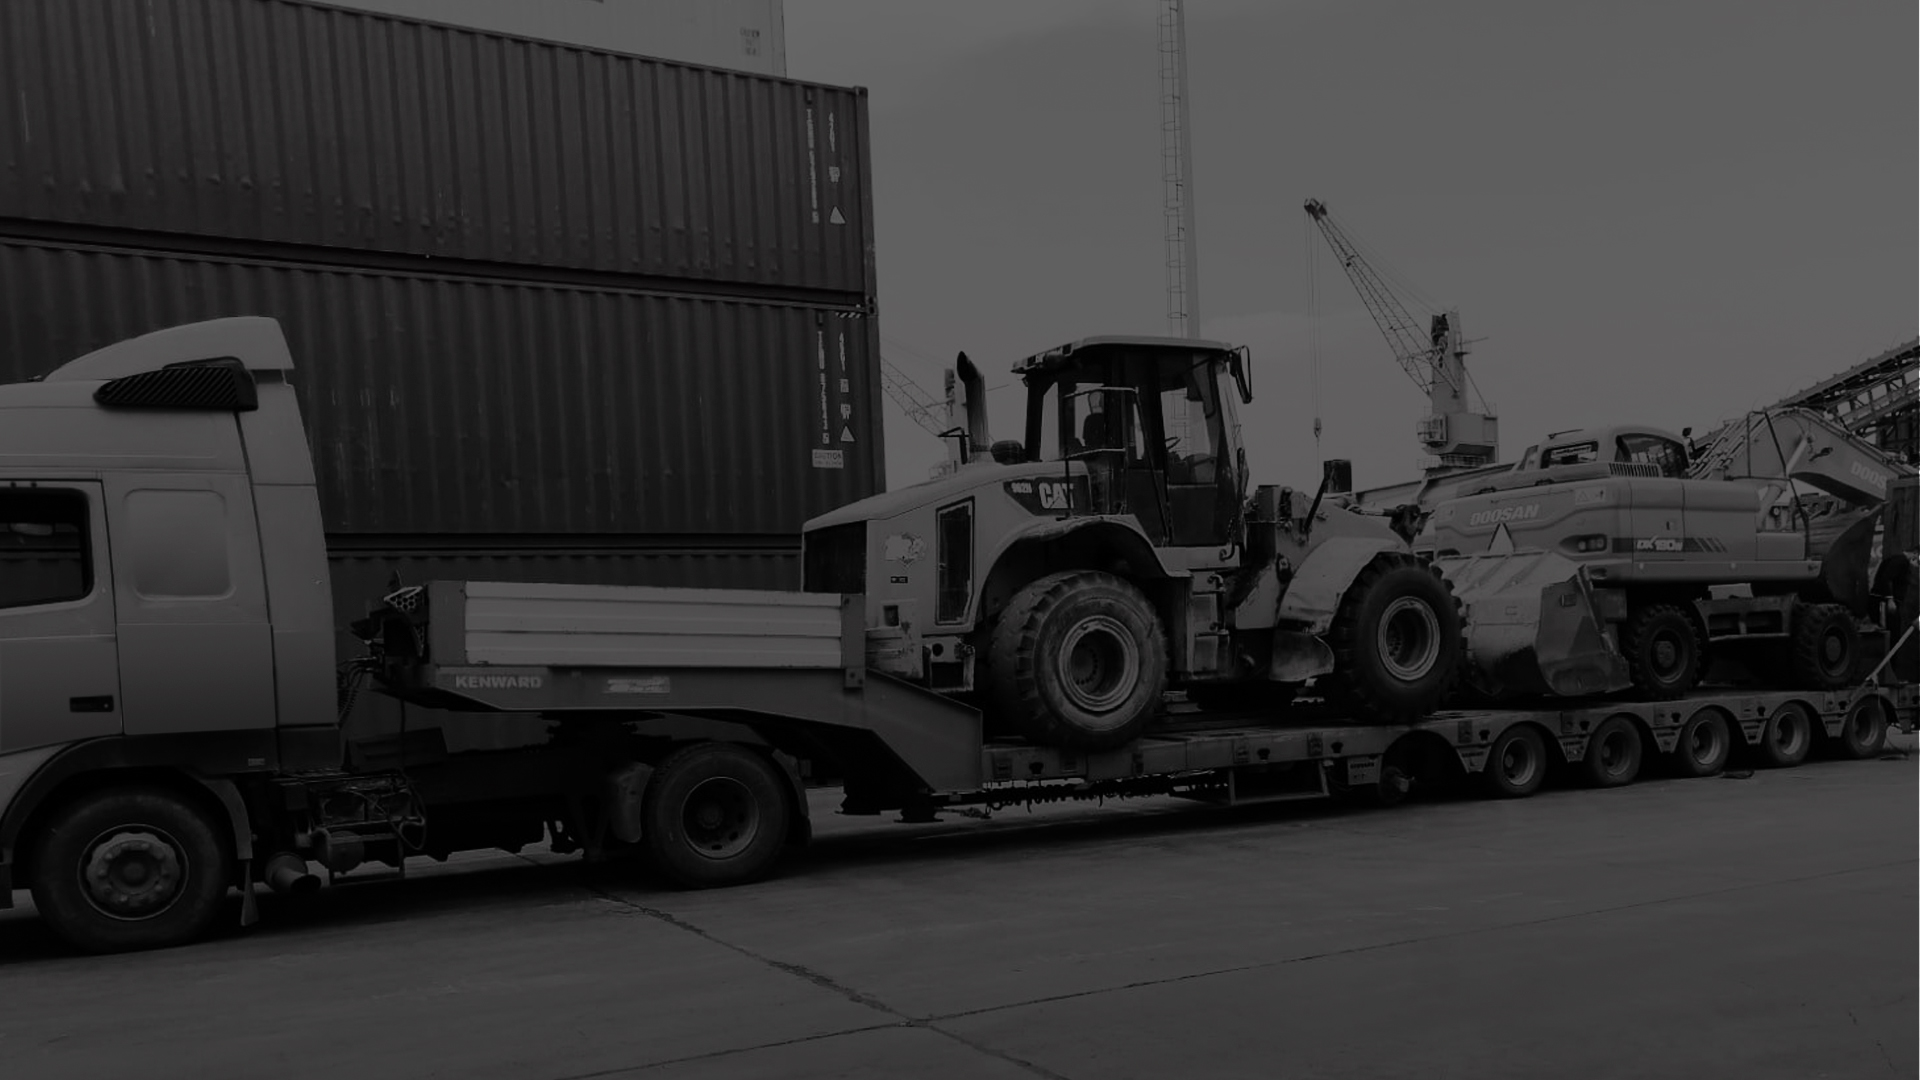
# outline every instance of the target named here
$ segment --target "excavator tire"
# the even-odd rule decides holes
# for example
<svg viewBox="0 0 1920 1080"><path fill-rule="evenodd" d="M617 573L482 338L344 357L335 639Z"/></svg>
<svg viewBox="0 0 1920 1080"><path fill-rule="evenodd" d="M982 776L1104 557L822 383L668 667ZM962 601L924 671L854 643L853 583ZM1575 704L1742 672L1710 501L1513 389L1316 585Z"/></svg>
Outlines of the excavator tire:
<svg viewBox="0 0 1920 1080"><path fill-rule="evenodd" d="M1682 697L1700 682L1704 669L1704 652L1699 631L1688 611L1674 604L1654 604L1638 609L1630 618L1623 636L1633 687L1643 696L1651 700L1673 700Z"/></svg>
<svg viewBox="0 0 1920 1080"><path fill-rule="evenodd" d="M1405 553L1382 553L1358 575L1343 597L1327 638L1335 657L1335 668L1328 680L1328 701L1365 723L1396 724L1417 722L1438 708L1456 687L1467 652L1462 605L1440 572Z"/></svg>
<svg viewBox="0 0 1920 1080"><path fill-rule="evenodd" d="M1019 734L1039 744L1092 751L1117 747L1136 739L1157 715L1169 677L1168 641L1155 607L1135 585L1113 574L1085 570L1056 573L1032 582L1016 594L994 626L989 643L987 689L992 708Z"/></svg>
<svg viewBox="0 0 1920 1080"><path fill-rule="evenodd" d="M1792 622L1788 668L1794 689L1838 690L1847 688L1851 684L1861 656L1861 636L1850 612L1839 604L1796 604Z"/></svg>

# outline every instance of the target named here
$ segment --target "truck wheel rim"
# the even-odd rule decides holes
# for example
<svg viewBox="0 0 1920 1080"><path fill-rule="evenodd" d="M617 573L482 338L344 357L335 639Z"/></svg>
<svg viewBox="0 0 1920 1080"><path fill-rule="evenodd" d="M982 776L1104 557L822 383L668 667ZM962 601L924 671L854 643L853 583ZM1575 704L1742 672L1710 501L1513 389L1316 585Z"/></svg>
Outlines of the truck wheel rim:
<svg viewBox="0 0 1920 1080"><path fill-rule="evenodd" d="M1428 604L1416 597L1401 597L1390 604L1380 619L1377 637L1377 650L1383 666L1393 678L1406 682L1416 681L1429 673L1438 662L1440 651L1440 634L1437 616Z"/></svg>
<svg viewBox="0 0 1920 1080"><path fill-rule="evenodd" d="M683 827L688 845L703 856L717 860L732 859L752 845L760 830L761 814L757 800L743 783L731 777L713 777L697 783L684 802Z"/></svg>
<svg viewBox="0 0 1920 1080"><path fill-rule="evenodd" d="M1772 722L1768 727L1767 736L1772 747L1780 756L1791 757L1800 753L1809 736L1809 730L1805 720L1796 707L1789 705L1776 712Z"/></svg>
<svg viewBox="0 0 1920 1080"><path fill-rule="evenodd" d="M1067 695L1074 705L1088 713L1111 712L1131 695L1139 678L1140 655L1132 636L1118 620L1103 614L1082 619L1066 634L1059 651L1059 674Z"/></svg>
<svg viewBox="0 0 1920 1080"><path fill-rule="evenodd" d="M1721 725L1705 720L1692 725L1688 732L1686 746L1691 760L1702 765L1709 765L1721 759L1726 745L1726 737Z"/></svg>
<svg viewBox="0 0 1920 1080"><path fill-rule="evenodd" d="M1648 652L1649 665L1656 678L1662 683L1675 682L1684 672L1687 660L1687 649L1678 630L1664 629L1653 634Z"/></svg>
<svg viewBox="0 0 1920 1080"><path fill-rule="evenodd" d="M1856 707L1846 720L1846 726L1850 740L1860 746L1870 745L1874 740L1878 723L1877 707L1867 700Z"/></svg>
<svg viewBox="0 0 1920 1080"><path fill-rule="evenodd" d="M1822 637L1820 644L1820 661L1826 674L1836 676L1844 673L1850 661L1848 643L1844 632L1836 628L1831 628Z"/></svg>
<svg viewBox="0 0 1920 1080"><path fill-rule="evenodd" d="M1526 738L1515 738L1506 743L1497 763L1502 779L1512 787L1525 787L1531 783L1540 767L1540 759L1535 747Z"/></svg>
<svg viewBox="0 0 1920 1080"><path fill-rule="evenodd" d="M1622 775L1631 763L1630 740L1625 732L1617 730L1607 733L1599 742L1594 751L1599 756L1601 768L1608 777Z"/></svg>
<svg viewBox="0 0 1920 1080"><path fill-rule="evenodd" d="M79 871L84 894L95 909L112 918L131 921L152 917L166 910L177 897L188 866L177 842L163 830L146 826L131 826L104 831L89 844Z"/></svg>

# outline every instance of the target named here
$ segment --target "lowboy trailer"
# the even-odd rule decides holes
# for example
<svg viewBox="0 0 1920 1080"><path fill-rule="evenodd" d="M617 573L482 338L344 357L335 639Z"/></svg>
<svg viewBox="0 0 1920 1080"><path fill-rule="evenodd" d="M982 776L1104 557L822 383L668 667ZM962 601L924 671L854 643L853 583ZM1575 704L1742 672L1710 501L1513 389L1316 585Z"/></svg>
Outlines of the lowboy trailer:
<svg viewBox="0 0 1920 1080"><path fill-rule="evenodd" d="M1561 761L1603 786L1631 782L1652 753L1670 753L1683 772L1711 775L1741 746L1767 764L1796 765L1821 741L1854 758L1878 753L1891 726L1912 730L1920 700L1909 684L1811 693L1701 693L1676 701L1451 712L1397 725L1291 709L1232 713L1159 703L1144 736L1099 749L991 735L973 703L876 668L865 596L466 581L398 587L351 627L366 651L339 663L318 493L284 337L273 320L242 318L171 328L104 348L28 383L0 386L0 907L28 888L41 918L74 947L103 952L182 944L211 930L238 889L242 925L257 919L256 886L296 892L362 865L540 844L597 859L644 853L675 884L706 888L754 881L810 836L807 786L838 782L849 814L899 810L911 821L964 805L1165 793L1230 804L1356 793L1392 802L1440 771L1478 775L1494 795L1528 796ZM402 729L396 752L351 730L351 705L366 681L415 706L545 716L545 741L509 750L457 753Z"/></svg>
<svg viewBox="0 0 1920 1080"><path fill-rule="evenodd" d="M988 740L975 709L866 667L860 596L436 581L389 596L384 614L370 621L386 691L431 708L544 714L558 720L607 717L637 724L689 716L740 725L792 764L786 777L833 780L844 787L848 814L901 810L904 820L929 820L941 810L989 803L1167 794L1232 805L1353 794L1384 803L1399 802L1421 776L1468 775L1495 797L1524 797L1539 790L1551 769L1570 765L1583 783L1602 788L1631 783L1657 754L1684 776L1714 776L1738 756L1763 767L1795 767L1818 748L1855 760L1880 755L1890 732L1915 728L1920 686L1868 686L1834 692L1702 691L1678 700L1581 702L1565 708L1444 711L1409 725L1355 724L1308 708L1287 719L1212 711L1170 702L1150 734L1115 750L1084 752L1015 739ZM759 876L753 859L697 876L677 872L676 851L655 845L653 852L684 885ZM755 813L772 820L805 805L797 786Z"/></svg>

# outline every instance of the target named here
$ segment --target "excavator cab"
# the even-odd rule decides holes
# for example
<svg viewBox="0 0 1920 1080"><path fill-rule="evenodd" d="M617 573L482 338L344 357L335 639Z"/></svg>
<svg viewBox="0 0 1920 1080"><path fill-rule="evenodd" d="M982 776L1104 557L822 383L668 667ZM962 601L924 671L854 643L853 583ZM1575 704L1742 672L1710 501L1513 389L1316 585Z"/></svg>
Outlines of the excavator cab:
<svg viewBox="0 0 1920 1080"><path fill-rule="evenodd" d="M1066 514L1133 517L1155 546L1196 548L1225 546L1233 539L1249 478L1234 399L1252 400L1245 351L1222 344L1178 338L1104 337L1086 339L1037 355L1014 365L1028 389L1024 460L1061 463L1068 476L1069 505L1057 509Z"/></svg>

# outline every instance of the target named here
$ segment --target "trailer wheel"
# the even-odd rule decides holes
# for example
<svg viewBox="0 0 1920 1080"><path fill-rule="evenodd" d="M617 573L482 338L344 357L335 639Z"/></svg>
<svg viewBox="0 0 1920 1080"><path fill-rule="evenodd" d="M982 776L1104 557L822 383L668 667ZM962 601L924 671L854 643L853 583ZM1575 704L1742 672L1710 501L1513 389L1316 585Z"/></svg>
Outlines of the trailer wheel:
<svg viewBox="0 0 1920 1080"><path fill-rule="evenodd" d="M1883 751L1888 729L1886 712L1878 698L1865 696L1851 708L1841 726L1838 739L1834 740L1841 756L1857 761L1878 756Z"/></svg>
<svg viewBox="0 0 1920 1080"><path fill-rule="evenodd" d="M1430 714L1454 691L1465 654L1462 612L1448 582L1410 555L1390 553L1376 557L1356 579L1343 598L1328 637L1336 660L1329 697L1364 720L1388 724L1412 723Z"/></svg>
<svg viewBox="0 0 1920 1080"><path fill-rule="evenodd" d="M646 849L664 875L678 887L699 889L747 883L765 877L781 854L792 817L783 779L766 757L743 747L724 743L700 743L679 750L662 762L648 783L643 800L643 838Z"/></svg>
<svg viewBox="0 0 1920 1080"><path fill-rule="evenodd" d="M1767 719L1757 747L1761 763L1772 768L1792 768L1805 761L1813 744L1814 721L1811 713L1799 703L1788 702L1775 709Z"/></svg>
<svg viewBox="0 0 1920 1080"><path fill-rule="evenodd" d="M1681 728L1672 757L1684 776L1695 778L1710 777L1721 773L1730 757L1732 748L1732 731L1726 715L1718 708L1702 708L1694 713Z"/></svg>
<svg viewBox="0 0 1920 1080"><path fill-rule="evenodd" d="M1071 571L1045 576L1017 592L994 628L989 645L988 680L993 703L1021 735L1045 745L1097 750L1118 747L1137 738L1157 714L1169 676L1167 640L1156 610L1138 588L1116 575L1091 571Z"/></svg>
<svg viewBox="0 0 1920 1080"><path fill-rule="evenodd" d="M1672 700L1683 696L1700 682L1703 670L1703 650L1700 637L1692 619L1685 610L1675 605L1659 604L1645 607L1634 613L1626 629L1626 649L1632 683L1644 696L1654 700Z"/></svg>
<svg viewBox="0 0 1920 1080"><path fill-rule="evenodd" d="M1626 717L1616 716L1605 721L1595 730L1590 738L1586 754L1581 764L1584 777L1594 787L1616 787L1632 783L1639 776L1644 756L1644 743L1638 728Z"/></svg>
<svg viewBox="0 0 1920 1080"><path fill-rule="evenodd" d="M1794 613L1788 670L1796 689L1838 690L1846 688L1851 682L1861 656L1861 636L1851 614L1845 607L1835 604L1797 605Z"/></svg>
<svg viewBox="0 0 1920 1080"><path fill-rule="evenodd" d="M186 944L202 936L214 924L233 878L229 847L210 813L164 788L139 787L82 795L54 812L38 845L31 891L40 915L58 935L80 950L93 953L134 951Z"/></svg>
<svg viewBox="0 0 1920 1080"><path fill-rule="evenodd" d="M1545 740L1537 729L1528 724L1519 724L1509 728L1492 743L1481 775L1483 784L1492 796L1503 798L1524 798L1537 792L1544 783L1550 763Z"/></svg>

